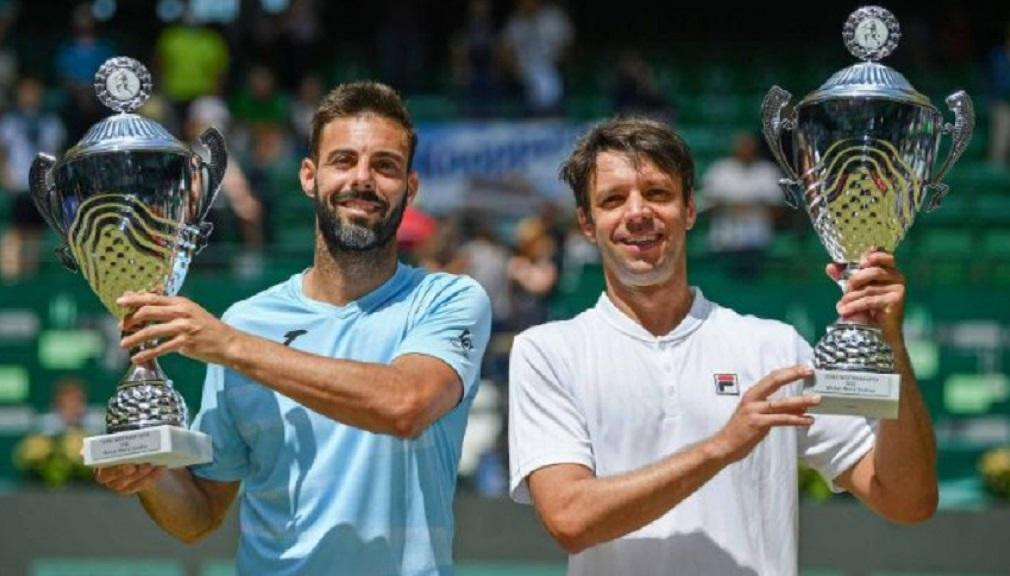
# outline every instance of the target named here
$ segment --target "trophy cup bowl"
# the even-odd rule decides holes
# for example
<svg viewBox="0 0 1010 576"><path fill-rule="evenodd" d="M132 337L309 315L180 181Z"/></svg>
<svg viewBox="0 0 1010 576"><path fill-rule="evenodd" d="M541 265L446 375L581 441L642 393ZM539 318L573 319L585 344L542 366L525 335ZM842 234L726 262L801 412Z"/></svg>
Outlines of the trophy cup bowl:
<svg viewBox="0 0 1010 576"><path fill-rule="evenodd" d="M64 243L56 251L66 267L80 272L107 309L121 321L131 312L115 303L125 291L148 292L171 296L177 294L185 278L192 256L203 247L211 227L203 221L220 185L228 159L222 135L211 127L199 138L210 154L209 162L175 139L158 123L132 113L150 96L150 74L138 61L121 57L108 60L96 75L96 88L103 103L119 112L94 125L61 160L39 153L30 171L31 194L38 210ZM211 461L211 441L207 435L186 429L189 420L186 404L155 360L141 365L132 364L108 403L106 415L107 434L84 439L84 464L94 466L133 463L149 463L175 467Z"/></svg>
<svg viewBox="0 0 1010 576"><path fill-rule="evenodd" d="M790 108L790 93L774 85L762 103L762 128L773 155L787 177L779 181L791 206L805 208L818 235L832 260L845 265L840 286L859 269L862 256L873 250L894 251L922 208L931 211L939 205L949 188L940 182L968 145L975 123L972 101L962 90L945 99L955 118L954 124L945 124L941 113L898 72L876 62L894 50L901 32L893 15L880 7L863 7L851 14L842 33L850 52L864 61L837 72L818 89ZM837 320L814 348L815 376L809 390L823 395L821 404L810 412L860 415L887 418L897 418L900 380L895 371L893 353L878 328L868 325L868 318L858 315ZM933 171L942 135L951 134L952 145L940 169ZM785 132L791 132L792 161L788 160L782 143ZM927 192L934 192L927 205Z"/></svg>

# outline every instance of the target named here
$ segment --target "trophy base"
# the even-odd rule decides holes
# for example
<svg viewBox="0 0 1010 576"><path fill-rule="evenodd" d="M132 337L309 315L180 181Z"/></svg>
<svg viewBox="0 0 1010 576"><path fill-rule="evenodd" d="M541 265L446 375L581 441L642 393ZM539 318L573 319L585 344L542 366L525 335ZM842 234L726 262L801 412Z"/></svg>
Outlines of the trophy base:
<svg viewBox="0 0 1010 576"><path fill-rule="evenodd" d="M814 414L843 415L854 415L874 418L893 419L898 417L900 382L900 375L892 373L878 373L832 370L815 370L813 378L806 381L804 387L804 394L819 394L822 398L821 403L807 411Z"/></svg>
<svg viewBox="0 0 1010 576"><path fill-rule="evenodd" d="M151 464L175 468L212 462L212 442L210 437L206 434L171 425L162 425L153 427L96 436L85 438L82 453L85 465L99 467L126 464Z"/></svg>

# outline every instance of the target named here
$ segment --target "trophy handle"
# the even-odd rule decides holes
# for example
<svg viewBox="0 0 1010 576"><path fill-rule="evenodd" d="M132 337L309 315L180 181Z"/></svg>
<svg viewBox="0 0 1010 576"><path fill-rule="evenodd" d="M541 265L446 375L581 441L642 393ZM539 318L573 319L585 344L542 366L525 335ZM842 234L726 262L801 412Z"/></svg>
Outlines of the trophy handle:
<svg viewBox="0 0 1010 576"><path fill-rule="evenodd" d="M208 176L205 182L206 186L203 202L197 213L198 221L203 222L219 191L228 163L228 156L224 139L220 132L215 127L209 127L199 136L199 140L210 152L210 163L200 159L201 167L206 169Z"/></svg>
<svg viewBox="0 0 1010 576"><path fill-rule="evenodd" d="M52 208L50 201L54 188L48 184L47 180L49 172L56 162L54 157L44 153L38 153L31 165L29 175L29 186L31 196L37 209L47 224L61 235L65 237L65 231L51 212Z"/></svg>
<svg viewBox="0 0 1010 576"><path fill-rule="evenodd" d="M39 153L33 161L29 173L29 186L30 194L37 210L46 222L63 240L63 244L55 250L63 265L72 271L78 271L78 266L66 243L66 231L63 227L59 212L61 205L57 199L54 187L48 183L49 172L56 163L56 159L52 156L44 153Z"/></svg>
<svg viewBox="0 0 1010 576"><path fill-rule="evenodd" d="M787 204L793 208L799 208L802 202L802 189L798 175L786 158L782 145L781 138L783 131L795 129L795 109L785 110L791 98L791 94L777 85L771 88L761 104L762 132L776 161L788 177L779 180L779 184L784 193Z"/></svg>
<svg viewBox="0 0 1010 576"><path fill-rule="evenodd" d="M948 108L954 113L955 119L954 124L943 124L942 133L952 135L952 145L944 162L933 178L929 182L926 187L934 191L932 199L927 207L927 211L931 212L938 208L942 201L949 191L949 186L941 182L946 174L963 153L971 140L975 125L975 114L972 99L963 91L959 91L945 98Z"/></svg>

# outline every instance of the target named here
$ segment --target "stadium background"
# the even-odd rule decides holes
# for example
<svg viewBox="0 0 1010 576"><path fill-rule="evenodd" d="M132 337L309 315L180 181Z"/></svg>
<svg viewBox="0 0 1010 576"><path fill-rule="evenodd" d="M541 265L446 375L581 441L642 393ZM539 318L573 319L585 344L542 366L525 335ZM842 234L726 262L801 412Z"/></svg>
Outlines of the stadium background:
<svg viewBox="0 0 1010 576"><path fill-rule="evenodd" d="M182 292L215 312L307 266L311 257L312 210L297 185L295 172L306 142L299 132L300 105L339 81L373 77L390 83L404 94L422 137L415 164L423 176L420 204L401 240L407 258L434 267L467 271L462 251L479 230L492 231L502 252L521 251L530 229L555 239L558 283L526 311L552 318L568 317L594 301L602 285L599 265L566 234L573 204L555 177L557 163L587 123L623 110L642 110L665 117L683 134L695 154L699 177L729 150L738 131L758 132L759 102L772 83L788 88L798 99L852 61L840 42L840 25L857 3L841 2L796 9L757 4L676 6L635 0L619 3L563 3L574 34L559 67L565 94L547 109L531 107L500 53L501 34L516 6L508 1L489 2L487 26L472 25L472 2L388 0L366 3L282 0L195 0L190 7L193 25L181 24L187 4L177 1L19 2L0 1L0 120L16 107L15 89L24 78L37 78L44 85L43 109L59 117L66 132L65 149L102 115L79 96L84 64L105 53L133 56L153 68L158 95L145 110L183 138L193 99L204 95L201 120L225 120L232 161L246 174L246 191L262 208L263 219L246 217L241 192L215 209L216 237L193 267ZM897 253L910 281L906 331L922 389L937 427L942 512L927 525L901 530L876 520L842 495L828 498L821 487L804 476L803 574L1007 574L1010 566L1005 533L1010 521L1010 456L998 451L1010 447L1010 303L1010 168L988 159L991 51L1004 41L1010 10L995 3L936 5L891 1L906 38L888 61L941 108L945 95L963 88L974 97L978 121L972 144L947 179L953 192L937 212L922 215ZM53 392L81 387L94 420L124 369L126 358L115 350L116 328L81 277L62 269L51 252L58 240L47 232L38 251L0 281L0 510L0 573L44 575L123 574L228 574L234 542L234 522L206 543L188 549L159 534L132 500L115 498L74 477L74 468L59 459L61 442L54 442L51 456L32 470L23 440L54 431ZM461 574L561 574L564 560L528 511L503 500L504 455L501 450L502 353L507 351L511 322L498 333L468 437L460 484L458 546ZM789 321L813 341L831 321L837 290L821 273L826 254L802 213L780 214L773 239L743 279L731 261L710 251L705 238L711 215L705 211L689 239L690 277L709 297L743 311ZM205 42L221 78L207 93L172 95L165 90L173 32L191 47ZM195 412L204 368L171 357L162 363ZM13 193L6 180L0 199L0 232L15 228ZM92 50L71 49L87 19L95 20Z"/></svg>

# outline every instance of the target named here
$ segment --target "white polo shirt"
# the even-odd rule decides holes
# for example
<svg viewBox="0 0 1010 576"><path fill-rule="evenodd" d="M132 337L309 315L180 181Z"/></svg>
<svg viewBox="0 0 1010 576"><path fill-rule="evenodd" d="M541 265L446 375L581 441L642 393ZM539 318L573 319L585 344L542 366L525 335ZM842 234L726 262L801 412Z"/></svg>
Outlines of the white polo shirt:
<svg viewBox="0 0 1010 576"><path fill-rule="evenodd" d="M716 434L730 418L744 391L775 369L811 362L811 348L790 325L739 314L706 300L699 289L693 287L694 301L687 317L670 333L657 338L617 308L604 293L595 306L572 319L534 327L517 336L511 352L509 425L511 494L514 501L530 503L527 476L538 468L559 463L580 463L602 477L636 470ZM658 575L792 575L797 573L798 503L797 462L812 466L829 482L855 464L874 444L874 430L865 418L818 415L811 429L775 428L746 458L727 467L661 518L633 533L570 556L568 573L573 576ZM780 390L774 398L801 393L801 382Z"/></svg>

